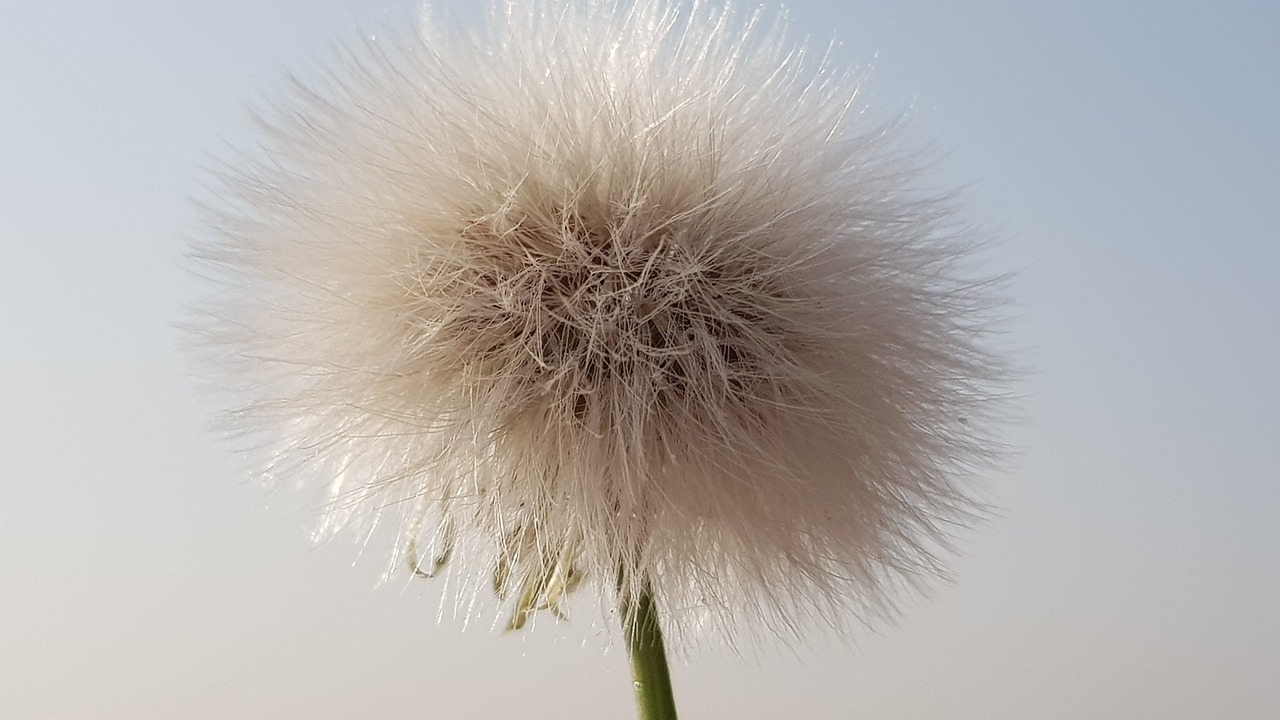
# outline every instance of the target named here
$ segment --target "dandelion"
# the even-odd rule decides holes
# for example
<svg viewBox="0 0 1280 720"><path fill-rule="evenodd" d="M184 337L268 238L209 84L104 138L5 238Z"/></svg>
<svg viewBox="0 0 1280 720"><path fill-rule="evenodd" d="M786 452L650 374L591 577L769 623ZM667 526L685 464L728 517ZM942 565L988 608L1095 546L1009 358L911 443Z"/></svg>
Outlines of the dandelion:
<svg viewBox="0 0 1280 720"><path fill-rule="evenodd" d="M619 611L651 717L675 716L665 692L661 632L683 647L697 638L769 634L794 639L816 625L844 629L891 614L901 587L938 574L952 529L977 512L964 481L989 457L991 404L1002 369L981 342L990 307L987 285L965 275L970 248L950 231L950 200L917 190L918 174L897 156L889 129L869 125L858 109L859 77L790 42L783 22L711 5L565 0L503 5L474 33L448 32L430 15L411 41L372 41L342 54L325 80L295 88L263 121L263 151L226 172L211 217L212 237L195 252L220 289L202 328L232 387L251 400L235 416L249 435L269 440L268 475L330 488L329 526L398 513L409 563L422 575L449 574L460 606L491 590L505 605L509 628L520 628L539 609L561 613L568 593L587 590Z"/></svg>

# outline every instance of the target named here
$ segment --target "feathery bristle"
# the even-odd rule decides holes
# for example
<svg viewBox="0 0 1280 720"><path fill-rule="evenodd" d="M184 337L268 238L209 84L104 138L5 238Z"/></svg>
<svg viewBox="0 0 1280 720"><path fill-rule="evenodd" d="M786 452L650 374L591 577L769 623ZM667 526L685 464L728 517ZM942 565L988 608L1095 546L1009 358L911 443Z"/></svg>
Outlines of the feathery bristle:
<svg viewBox="0 0 1280 720"><path fill-rule="evenodd" d="M916 192L917 173L892 150L890 133L855 112L859 79L789 43L785 25L706 4L685 10L661 0L522 3L492 14L486 34L445 34L430 16L412 41L370 43L341 55L326 83L297 87L266 120L263 153L226 177L215 237L196 250L224 292L206 311L208 344L225 355L228 381L252 401L237 414L251 433L274 440L270 474L332 487L332 525L394 507L404 514L407 542L429 548L456 573L459 603L492 587L521 611L557 606L570 585L592 587L608 604L617 593L653 592L676 638L709 626L725 638L761 626L787 634L820 619L840 627L890 611L898 585L936 574L953 524L967 524L977 509L962 484L991 454L988 420L1003 367L980 342L992 306L987 286L962 274L971 249L949 233L950 200Z"/></svg>

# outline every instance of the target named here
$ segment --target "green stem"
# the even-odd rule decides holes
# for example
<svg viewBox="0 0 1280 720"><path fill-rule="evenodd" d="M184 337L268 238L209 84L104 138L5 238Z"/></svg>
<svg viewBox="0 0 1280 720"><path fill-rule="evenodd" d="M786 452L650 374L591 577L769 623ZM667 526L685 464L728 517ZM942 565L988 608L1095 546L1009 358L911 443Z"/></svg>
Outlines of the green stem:
<svg viewBox="0 0 1280 720"><path fill-rule="evenodd" d="M631 664L637 703L641 720L676 720L676 711L662 634L651 592L645 587L632 607L623 589L619 600L625 637Z"/></svg>

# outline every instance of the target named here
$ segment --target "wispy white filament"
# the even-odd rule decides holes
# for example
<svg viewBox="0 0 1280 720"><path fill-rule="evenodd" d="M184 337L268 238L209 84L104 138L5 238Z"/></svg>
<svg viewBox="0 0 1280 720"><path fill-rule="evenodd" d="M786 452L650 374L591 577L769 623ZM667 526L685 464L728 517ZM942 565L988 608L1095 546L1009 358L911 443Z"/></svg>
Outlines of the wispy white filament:
<svg viewBox="0 0 1280 720"><path fill-rule="evenodd" d="M211 240L196 251L223 292L207 309L206 333L231 386L252 399L237 415L250 432L273 439L270 474L332 487L332 522L390 511L403 515L406 539L453 570L460 605L494 583L502 595L532 591L548 606L574 584L592 588L611 606L619 576L626 594L650 587L676 638L706 626L728 638L745 628L799 629L818 619L840 627L888 611L899 585L934 574L952 527L972 517L963 479L989 456L989 406L1000 369L980 343L989 304L985 285L963 275L969 249L947 232L948 201L915 192L916 176L855 109L858 79L789 42L784 26L708 4L683 9L661 0L504 3L480 34L445 33L430 16L412 41L369 43L339 56L326 83L294 89L264 121L263 152L227 174Z"/></svg>

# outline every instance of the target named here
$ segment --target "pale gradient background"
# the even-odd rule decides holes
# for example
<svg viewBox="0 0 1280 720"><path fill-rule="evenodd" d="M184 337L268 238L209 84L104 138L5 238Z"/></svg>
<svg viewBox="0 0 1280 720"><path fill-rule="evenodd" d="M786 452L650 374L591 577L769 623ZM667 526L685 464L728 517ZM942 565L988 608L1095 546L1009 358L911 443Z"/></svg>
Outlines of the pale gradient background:
<svg viewBox="0 0 1280 720"><path fill-rule="evenodd" d="M820 640L795 652L707 653L674 670L684 720L893 718L926 720L1267 719L1280 717L1280 155L1280 7L1272 3L906 3L894 5L792 0L799 32L842 39L841 62L877 66L868 97L878 118L909 112L912 137L946 152L935 180L966 185L969 214L1006 239L989 257L993 269L1021 271L1011 290L1020 303L1008 339L1036 370L1022 386L1028 420L1009 434L1023 450L1008 474L992 478L1004 516L967 537L956 583L912 604L903 624L865 635L853 650ZM242 462L206 429L210 416L171 326L195 292L178 263L196 220L187 198L199 192L201 162L251 138L243 106L278 87L283 68L310 69L334 41L414 21L417 1L54 2L0 0L0 720L434 718L631 718L630 682L621 651L606 651L589 614L518 637L435 619L438 588L400 576L380 586L385 546L310 545L313 508L291 492L272 492L244 480Z"/></svg>

